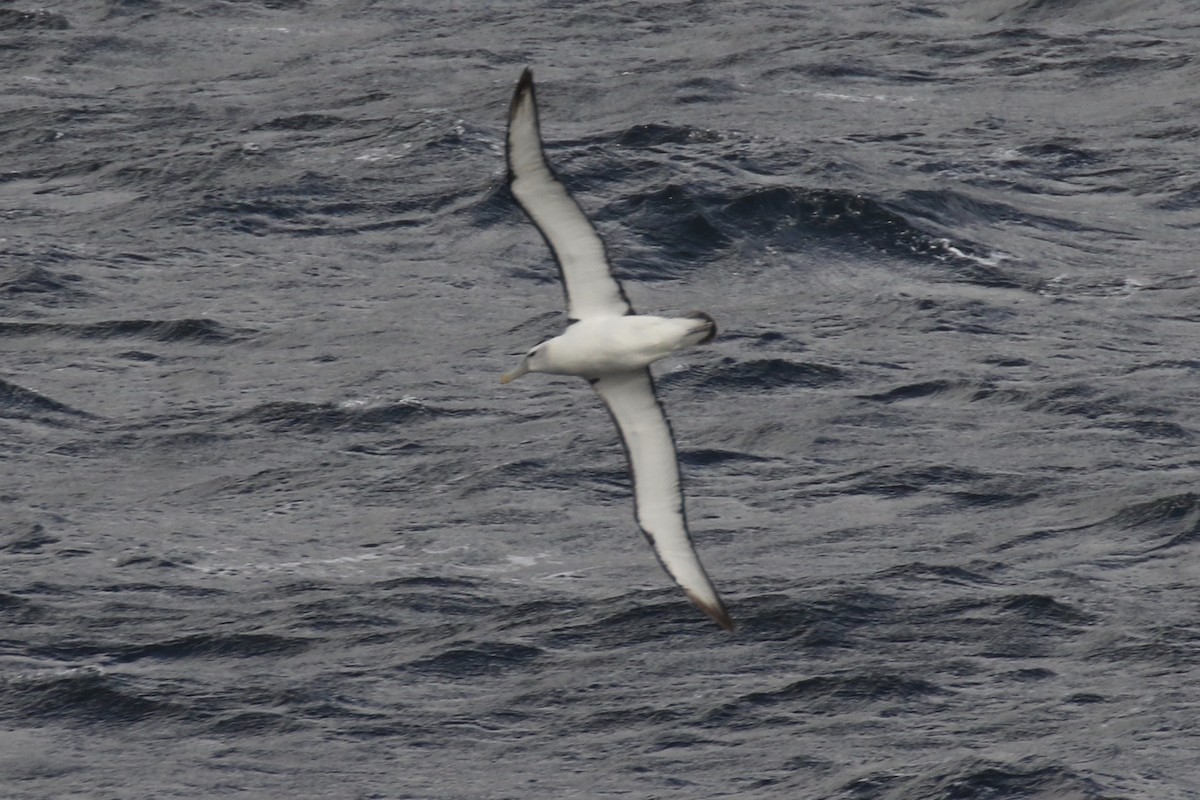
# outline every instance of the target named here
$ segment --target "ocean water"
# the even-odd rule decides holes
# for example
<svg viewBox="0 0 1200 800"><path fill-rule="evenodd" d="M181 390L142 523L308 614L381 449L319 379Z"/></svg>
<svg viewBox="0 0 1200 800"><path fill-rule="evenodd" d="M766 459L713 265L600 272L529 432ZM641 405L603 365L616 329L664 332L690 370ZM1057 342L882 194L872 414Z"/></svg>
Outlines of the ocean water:
<svg viewBox="0 0 1200 800"><path fill-rule="evenodd" d="M820 3L692 2L339 3L314 0L21 0L0 4L0 516L0 796L13 800L255 797L458 800L485 798L1167 799L1200 797L1200 626L1200 274L1200 8L1168 0L996 0ZM707 309L722 328L716 342L659 363L655 373L678 440L695 542L740 629L728 635L697 612L662 572L635 528L624 456L604 409L583 381L534 375L502 388L499 373L565 323L555 265L504 187L502 137L511 89L524 66L534 67L550 159L601 230L633 305L648 314Z"/></svg>

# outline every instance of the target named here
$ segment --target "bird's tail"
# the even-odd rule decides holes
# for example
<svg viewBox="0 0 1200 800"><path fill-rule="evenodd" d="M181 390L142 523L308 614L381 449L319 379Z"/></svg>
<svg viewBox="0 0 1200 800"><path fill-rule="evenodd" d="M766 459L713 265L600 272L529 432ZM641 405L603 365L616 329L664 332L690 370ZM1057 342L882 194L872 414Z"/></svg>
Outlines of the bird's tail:
<svg viewBox="0 0 1200 800"><path fill-rule="evenodd" d="M710 315L702 311L694 311L685 315L685 318L698 320L701 322L692 329L691 333L701 337L690 343L692 345L701 345L712 341L717 334L717 327L715 322Z"/></svg>

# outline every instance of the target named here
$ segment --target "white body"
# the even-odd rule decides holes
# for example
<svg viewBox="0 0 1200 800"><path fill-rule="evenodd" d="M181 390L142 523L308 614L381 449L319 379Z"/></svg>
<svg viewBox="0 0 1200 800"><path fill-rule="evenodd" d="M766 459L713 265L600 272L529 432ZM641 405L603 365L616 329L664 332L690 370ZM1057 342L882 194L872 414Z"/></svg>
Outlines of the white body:
<svg viewBox="0 0 1200 800"><path fill-rule="evenodd" d="M674 318L640 315L602 317L581 320L570 325L564 333L537 346L524 359L516 372L539 372L595 378L618 372L644 369L655 361L698 343L709 336L713 326L710 320L694 317Z"/></svg>

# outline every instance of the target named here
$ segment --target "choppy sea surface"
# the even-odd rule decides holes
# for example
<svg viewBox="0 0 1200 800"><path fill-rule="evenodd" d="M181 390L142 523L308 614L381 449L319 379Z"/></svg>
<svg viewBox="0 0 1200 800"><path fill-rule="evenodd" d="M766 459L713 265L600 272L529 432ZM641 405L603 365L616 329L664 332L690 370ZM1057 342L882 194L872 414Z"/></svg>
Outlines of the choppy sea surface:
<svg viewBox="0 0 1200 800"><path fill-rule="evenodd" d="M0 2L0 795L11 800L213 798L719 798L1157 800L1200 797L1200 405L1200 8L1171 0L968 0L964 2L337 3L312 0ZM524 66L535 68L550 159L601 229L634 306L652 314L707 309L723 331L713 344L661 362L655 372L677 436L695 542L740 628L730 636L698 613L662 572L634 526L625 459L607 415L584 381L533 375L501 388L498 375L565 322L555 265L503 184L502 130L511 89Z"/></svg>

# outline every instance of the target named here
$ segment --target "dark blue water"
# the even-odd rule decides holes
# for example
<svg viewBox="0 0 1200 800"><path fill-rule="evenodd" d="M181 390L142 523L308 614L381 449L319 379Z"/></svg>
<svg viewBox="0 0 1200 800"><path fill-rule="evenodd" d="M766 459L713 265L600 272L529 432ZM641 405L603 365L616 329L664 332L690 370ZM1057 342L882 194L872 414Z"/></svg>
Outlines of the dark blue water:
<svg viewBox="0 0 1200 800"><path fill-rule="evenodd" d="M425 3L83 1L0 5L0 155L0 793L6 798L736 798L1150 800L1199 797L1200 523L1200 273L1200 12L1187 3L1091 0L809 4ZM649 314L709 310L723 335L655 369L679 442L696 544L740 628L728 635L695 611L662 572L634 526L624 457L605 411L583 381L535 376L501 388L514 356L564 325L555 267L503 184L502 134L508 98L523 66L535 68L550 157L605 236L634 307Z"/></svg>

